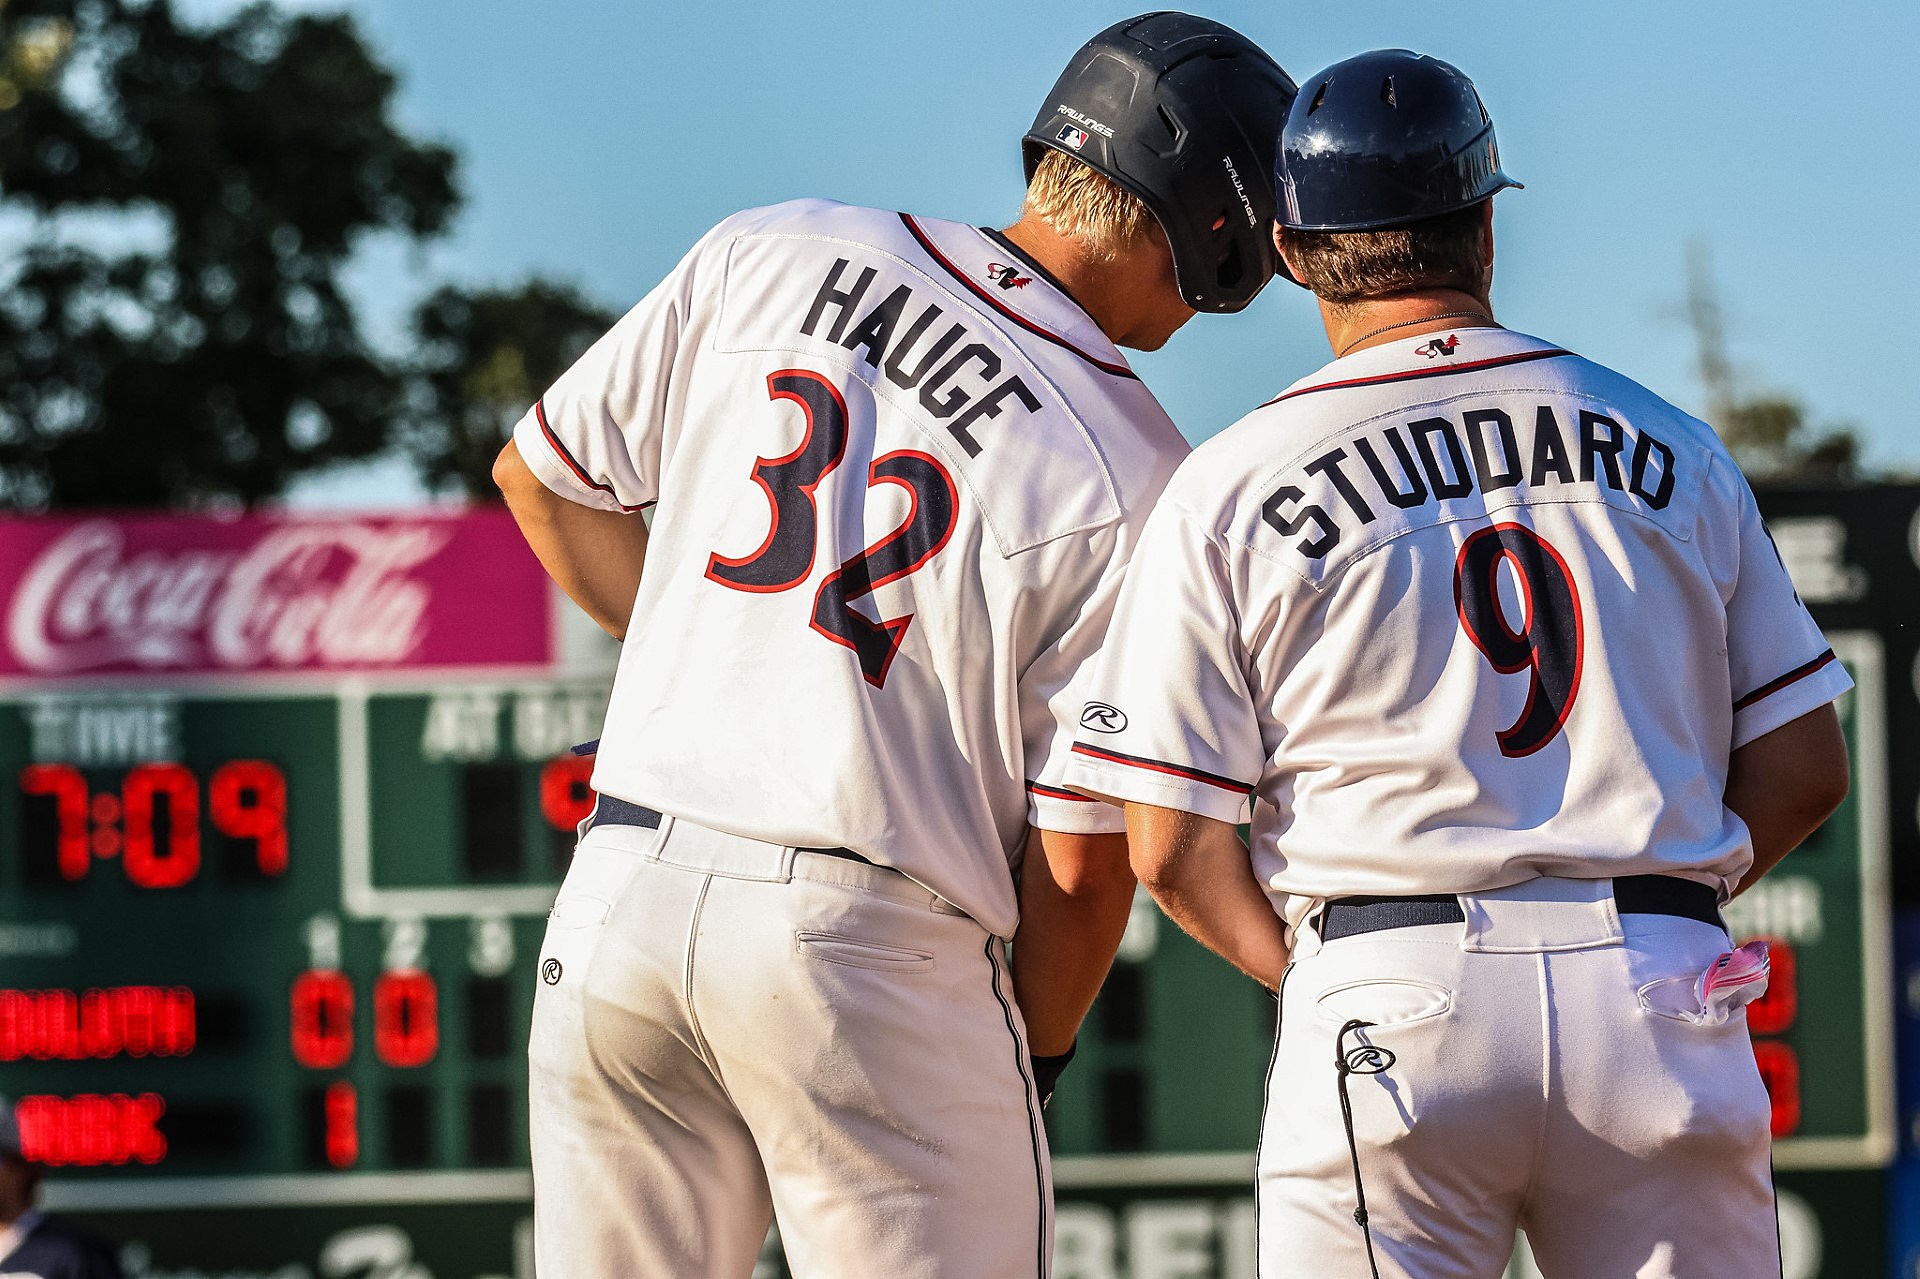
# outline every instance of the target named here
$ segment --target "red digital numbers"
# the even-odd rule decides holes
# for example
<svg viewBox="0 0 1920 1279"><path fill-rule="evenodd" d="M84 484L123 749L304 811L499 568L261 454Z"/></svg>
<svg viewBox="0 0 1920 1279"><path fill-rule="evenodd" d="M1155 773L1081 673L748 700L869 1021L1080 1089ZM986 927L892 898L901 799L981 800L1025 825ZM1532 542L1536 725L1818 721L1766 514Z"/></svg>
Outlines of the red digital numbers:
<svg viewBox="0 0 1920 1279"><path fill-rule="evenodd" d="M1745 1007L1749 1032L1756 1037L1782 1035L1791 1030L1797 1018L1797 957L1793 946L1785 940L1768 936L1769 978L1766 993ZM1753 1045L1757 1064L1771 1103L1771 1132L1776 1139L1792 1135L1800 1127L1802 1108L1801 1075L1797 1054L1791 1045L1778 1039L1756 1038Z"/></svg>
<svg viewBox="0 0 1920 1279"><path fill-rule="evenodd" d="M89 798L85 780L78 770L68 765L52 764L35 764L24 769L19 780L24 795L50 797L54 802L57 827L56 865L63 878L76 881L84 877L91 863L92 853L88 836Z"/></svg>
<svg viewBox="0 0 1920 1279"><path fill-rule="evenodd" d="M420 970L397 970L383 973L376 983L374 991L374 1035L376 1052L381 1061L392 1067L418 1067L432 1060L438 1049L437 990L433 977Z"/></svg>
<svg viewBox="0 0 1920 1279"><path fill-rule="evenodd" d="M147 888L176 888L190 881L197 873L200 865L199 786L193 774L178 764L144 763L128 771L122 789L122 811L125 871L135 885ZM154 828L157 802L163 796L169 829L164 851L156 843Z"/></svg>
<svg viewBox="0 0 1920 1279"><path fill-rule="evenodd" d="M357 1091L351 1083L338 1080L326 1089L323 1102L324 1118L324 1152L329 1163L336 1168L350 1167L357 1161L359 1153Z"/></svg>
<svg viewBox="0 0 1920 1279"><path fill-rule="evenodd" d="M177 763L147 762L127 770L118 792L91 793L81 770L66 764L32 764L22 771L19 784L23 795L51 800L55 816L56 867L64 880L84 880L94 859L121 856L127 877L138 887L157 889L181 887L196 878L201 864L201 785L194 772ZM216 832L229 838L254 841L254 861L262 875L282 875L288 866L287 795L284 775L278 767L263 760L234 760L216 768L206 786L207 817Z"/></svg>
<svg viewBox="0 0 1920 1279"><path fill-rule="evenodd" d="M288 856L286 780L279 767L261 760L235 760L221 766L211 778L208 789L210 816L214 828L228 837L255 840L255 861L261 873L279 876L287 869Z"/></svg>
<svg viewBox="0 0 1920 1279"><path fill-rule="evenodd" d="M291 992L291 1051L297 1063L311 1069L334 1069L344 1064L351 1056L353 1045L352 1017L354 998L351 984L342 972L328 970L304 972L295 979Z"/></svg>
<svg viewBox="0 0 1920 1279"><path fill-rule="evenodd" d="M374 1045L377 1056L387 1066L406 1068L423 1066L435 1058L439 1045L437 986L431 975L416 968L384 972L375 983L373 997ZM354 1048L353 1018L354 991L346 974L332 970L311 970L296 977L291 990L290 1048L297 1063L311 1069L335 1069L348 1063Z"/></svg>
<svg viewBox="0 0 1920 1279"><path fill-rule="evenodd" d="M1754 1043L1756 1061L1770 1100L1771 1132L1775 1139L1786 1138L1798 1130L1801 1119L1801 1079L1797 1056L1790 1045L1774 1040L1759 1040Z"/></svg>
<svg viewBox="0 0 1920 1279"><path fill-rule="evenodd" d="M32 1095L19 1098L16 1107L23 1156L32 1162L53 1166L95 1166L158 1163L167 1153L167 1143L157 1124L165 1110L165 1101L157 1094L84 1094L72 1096Z"/></svg>
<svg viewBox="0 0 1920 1279"><path fill-rule="evenodd" d="M1756 1036L1785 1034L1793 1025L1797 1016L1797 986L1796 955L1791 943L1775 938L1766 938L1769 954L1769 980L1766 993L1746 1006L1749 1032Z"/></svg>
<svg viewBox="0 0 1920 1279"><path fill-rule="evenodd" d="M591 758L568 755L550 760L542 769L540 781L540 803L543 816L554 829L570 833L591 813L597 797L589 784L595 761Z"/></svg>

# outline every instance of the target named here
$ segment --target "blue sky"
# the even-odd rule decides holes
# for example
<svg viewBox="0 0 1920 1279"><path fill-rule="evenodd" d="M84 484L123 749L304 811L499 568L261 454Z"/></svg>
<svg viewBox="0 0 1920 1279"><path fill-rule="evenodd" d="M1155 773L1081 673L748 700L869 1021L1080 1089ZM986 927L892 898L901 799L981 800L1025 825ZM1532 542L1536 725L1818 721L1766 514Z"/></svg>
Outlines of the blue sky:
<svg viewBox="0 0 1920 1279"><path fill-rule="evenodd" d="M1679 318L1687 240L1709 242L1736 367L1746 388L1796 394L1819 420L1856 424L1875 463L1920 471L1919 364L1901 311L1920 291L1920 260L1910 228L1920 207L1920 115L1910 89L1920 3L1632 1L1598 5L1438 0L1364 0L1316 6L1226 0L1194 6L1258 39L1296 78L1362 49L1400 44L1452 60L1477 81L1496 121L1506 168L1529 187L1498 199L1496 307L1502 320L1616 366L1687 408L1701 407L1691 333ZM1138 10L1125 3L774 3L728 0L691 4L477 0L350 0L346 7L404 78L399 114L409 128L459 146L468 205L453 234L423 255L373 247L354 274L377 331L392 335L434 277L505 283L535 271L569 279L617 309L640 297L706 227L735 209L807 194L994 224L1011 220L1021 197L1018 139L1060 66L1087 35ZM1276 283L1242 316L1197 318L1164 351L1136 362L1190 438L1203 438L1328 357L1306 295ZM389 500L406 488L376 467L308 489L311 501ZM190 14L230 12L227 0L182 0Z"/></svg>

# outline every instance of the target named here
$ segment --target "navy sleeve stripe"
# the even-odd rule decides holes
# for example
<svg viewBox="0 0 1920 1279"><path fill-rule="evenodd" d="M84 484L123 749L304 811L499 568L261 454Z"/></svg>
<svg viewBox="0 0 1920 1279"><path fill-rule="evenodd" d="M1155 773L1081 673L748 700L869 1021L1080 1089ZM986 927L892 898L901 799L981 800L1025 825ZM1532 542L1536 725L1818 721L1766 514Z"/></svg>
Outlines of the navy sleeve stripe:
<svg viewBox="0 0 1920 1279"><path fill-rule="evenodd" d="M1073 752L1095 759L1167 774L1189 780L1201 782L1243 795L1252 794L1252 785L1206 771L1162 761L1131 755L1077 741L1071 748Z"/></svg>
<svg viewBox="0 0 1920 1279"><path fill-rule="evenodd" d="M1819 656L1736 700L1733 706L1734 711L1738 712L1815 673L1837 659L1835 653L1830 649Z"/></svg>
<svg viewBox="0 0 1920 1279"><path fill-rule="evenodd" d="M614 499L622 511L632 514L654 504L650 502L630 506L619 502L619 497L611 485L593 479L568 451L550 426L545 415L543 402L537 400L534 407L537 421L544 437L552 450L579 482L589 488L606 494Z"/></svg>

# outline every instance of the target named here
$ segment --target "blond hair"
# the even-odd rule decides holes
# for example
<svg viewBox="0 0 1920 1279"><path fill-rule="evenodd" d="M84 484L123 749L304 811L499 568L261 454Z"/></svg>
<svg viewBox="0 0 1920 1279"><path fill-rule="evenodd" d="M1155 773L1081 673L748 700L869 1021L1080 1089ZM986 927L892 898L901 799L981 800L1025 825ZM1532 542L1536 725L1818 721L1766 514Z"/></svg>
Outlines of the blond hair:
<svg viewBox="0 0 1920 1279"><path fill-rule="evenodd" d="M1141 198L1066 153L1048 149L1027 188L1023 213L1035 215L1063 236L1074 240L1097 256L1113 260L1150 235L1158 223Z"/></svg>

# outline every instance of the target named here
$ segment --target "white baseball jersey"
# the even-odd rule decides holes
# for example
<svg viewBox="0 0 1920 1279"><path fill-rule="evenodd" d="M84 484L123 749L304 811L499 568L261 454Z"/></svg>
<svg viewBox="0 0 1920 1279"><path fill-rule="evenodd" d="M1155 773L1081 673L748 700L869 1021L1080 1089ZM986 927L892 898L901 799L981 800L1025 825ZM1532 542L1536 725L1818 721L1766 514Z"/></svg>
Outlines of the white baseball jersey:
<svg viewBox="0 0 1920 1279"><path fill-rule="evenodd" d="M1292 926L1329 896L1483 892L1542 876L1683 875L1726 889L1751 863L1749 834L1722 802L1731 750L1839 696L1852 684L1796 595L1743 478L1710 428L1618 374L1533 338L1497 328L1393 341L1334 361L1193 452L1170 485L1136 553L1076 746L1069 782L1092 793L1238 821L1251 819L1253 867Z"/></svg>
<svg viewBox="0 0 1920 1279"><path fill-rule="evenodd" d="M722 223L540 399L515 430L516 446L535 474L562 497L613 511L659 506L593 779L596 789L729 833L786 845L847 848L904 872L1004 937L1018 919L1012 874L1028 824L1071 833L1121 829L1119 812L1062 788L1089 659L1101 640L1143 517L1188 446L1094 321L1000 239L971 226L813 200L745 212Z"/></svg>

